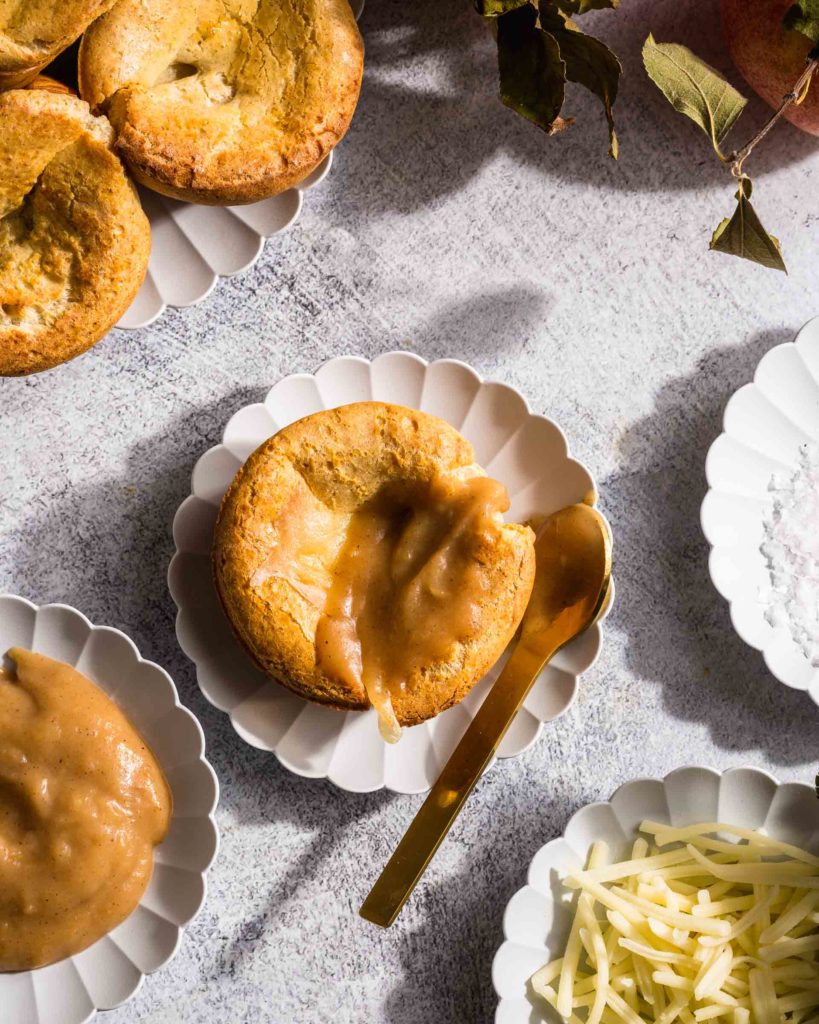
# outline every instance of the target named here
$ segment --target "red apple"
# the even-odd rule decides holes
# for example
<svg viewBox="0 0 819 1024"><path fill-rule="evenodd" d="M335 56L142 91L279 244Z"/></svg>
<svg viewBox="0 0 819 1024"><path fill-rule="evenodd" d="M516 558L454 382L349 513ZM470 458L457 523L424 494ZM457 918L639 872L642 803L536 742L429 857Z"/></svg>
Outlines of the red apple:
<svg viewBox="0 0 819 1024"><path fill-rule="evenodd" d="M806 37L794 31L786 31L782 24L784 15L792 5L793 0L722 0L721 6L723 31L732 60L747 82L765 102L777 108L783 97L790 91L804 69L806 55L813 46ZM819 135L819 75L816 76L802 105L791 105L783 116L807 133Z"/></svg>

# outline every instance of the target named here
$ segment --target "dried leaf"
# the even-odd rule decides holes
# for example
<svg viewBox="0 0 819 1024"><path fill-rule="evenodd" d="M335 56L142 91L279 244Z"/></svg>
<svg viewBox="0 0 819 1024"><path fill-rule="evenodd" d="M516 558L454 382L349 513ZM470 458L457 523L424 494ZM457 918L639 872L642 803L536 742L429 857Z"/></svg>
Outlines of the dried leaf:
<svg viewBox="0 0 819 1024"><path fill-rule="evenodd" d="M530 0L473 0L475 7L479 14L485 17L497 17L524 5L530 3Z"/></svg>
<svg viewBox="0 0 819 1024"><path fill-rule="evenodd" d="M498 29L497 41L501 99L503 103L550 134L565 130L573 121L559 117L565 94L566 66L561 56L558 43L554 36L537 27L537 11L528 4L500 16L497 21Z"/></svg>
<svg viewBox="0 0 819 1024"><path fill-rule="evenodd" d="M784 18L784 25L786 29L796 31L806 36L815 44L819 44L819 0L800 0L790 7Z"/></svg>
<svg viewBox="0 0 819 1024"><path fill-rule="evenodd" d="M598 39L584 33L569 19L556 12L548 3L540 2L540 25L557 39L562 59L566 66L566 76L568 80L582 84L599 98L604 106L609 127L610 155L617 160L619 154L619 144L615 130L612 110L617 94L622 67L614 53Z"/></svg>
<svg viewBox="0 0 819 1024"><path fill-rule="evenodd" d="M746 99L719 73L685 47L677 44L657 43L650 34L643 48L643 60L647 73L675 108L696 122L709 136L715 149L719 153L719 143L733 125L747 103Z"/></svg>
<svg viewBox="0 0 819 1024"><path fill-rule="evenodd" d="M591 10L608 9L616 9L619 5L620 0L554 0L557 6L568 16L584 14Z"/></svg>
<svg viewBox="0 0 819 1024"><path fill-rule="evenodd" d="M736 194L737 207L732 217L724 219L713 234L710 245L711 249L750 260L771 269L787 272L778 240L766 232L750 202L752 184L750 178L744 177L739 181L739 189Z"/></svg>

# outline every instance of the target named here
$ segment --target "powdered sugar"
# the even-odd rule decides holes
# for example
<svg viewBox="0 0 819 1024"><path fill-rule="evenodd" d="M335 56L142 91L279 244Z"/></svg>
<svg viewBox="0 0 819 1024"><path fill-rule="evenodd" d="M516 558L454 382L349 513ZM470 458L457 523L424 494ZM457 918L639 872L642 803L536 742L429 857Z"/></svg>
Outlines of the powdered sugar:
<svg viewBox="0 0 819 1024"><path fill-rule="evenodd" d="M760 550L765 558L770 575L772 587L760 596L766 606L765 617L771 626L788 628L793 639L813 666L819 666L819 444L802 445L797 471L791 476L775 475L769 485L773 500L764 520L764 539Z"/></svg>

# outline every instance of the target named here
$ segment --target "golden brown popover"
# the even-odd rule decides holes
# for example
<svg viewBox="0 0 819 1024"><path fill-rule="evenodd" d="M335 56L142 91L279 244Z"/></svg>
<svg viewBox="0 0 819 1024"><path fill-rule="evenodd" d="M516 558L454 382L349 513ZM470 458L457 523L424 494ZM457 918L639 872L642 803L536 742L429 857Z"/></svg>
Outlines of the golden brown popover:
<svg viewBox="0 0 819 1024"><path fill-rule="evenodd" d="M115 0L12 0L0 0L0 90L22 87L30 81L61 52L80 36L88 25L111 6Z"/></svg>
<svg viewBox="0 0 819 1024"><path fill-rule="evenodd" d="M34 91L40 90L59 94L76 96L77 94L72 88L65 83L43 74L38 74L31 82L26 85L26 89Z"/></svg>
<svg viewBox="0 0 819 1024"><path fill-rule="evenodd" d="M399 725L416 725L460 701L499 657L516 630L531 592L535 572L534 535L527 525L503 524L502 513L509 507L505 489L477 467L471 445L448 424L434 416L396 405L367 401L317 413L288 426L257 448L240 470L224 498L215 529L213 559L216 586L225 611L240 641L265 672L307 699L342 709L377 708L385 737L396 739Z"/></svg>
<svg viewBox="0 0 819 1024"><path fill-rule="evenodd" d="M39 90L13 90L0 95L0 375L20 375L43 370L72 358L95 344L127 309L144 279L150 248L150 229L133 187L112 148L113 133L106 119L92 116L86 103L74 96Z"/></svg>
<svg viewBox="0 0 819 1024"><path fill-rule="evenodd" d="M347 0L198 0L184 4L174 0L121 0L83 36L79 65L80 92L94 110L107 113L117 133L117 149L139 182L167 195L200 203L244 203L266 198L301 182L321 161L345 134L356 106L363 69L363 44Z"/></svg>

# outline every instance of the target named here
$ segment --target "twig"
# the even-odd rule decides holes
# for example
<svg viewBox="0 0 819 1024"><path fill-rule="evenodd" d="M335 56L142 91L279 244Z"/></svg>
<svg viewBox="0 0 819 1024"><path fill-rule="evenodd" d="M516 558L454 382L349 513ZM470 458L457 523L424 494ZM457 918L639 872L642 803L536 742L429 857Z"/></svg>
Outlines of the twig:
<svg viewBox="0 0 819 1024"><path fill-rule="evenodd" d="M791 91L784 96L780 105L770 118L754 137L744 146L740 150L733 152L726 162L730 162L732 175L737 178L742 178L742 164L758 144L762 141L791 105L801 97L804 91L819 68L819 47L815 47L808 55L805 68Z"/></svg>

